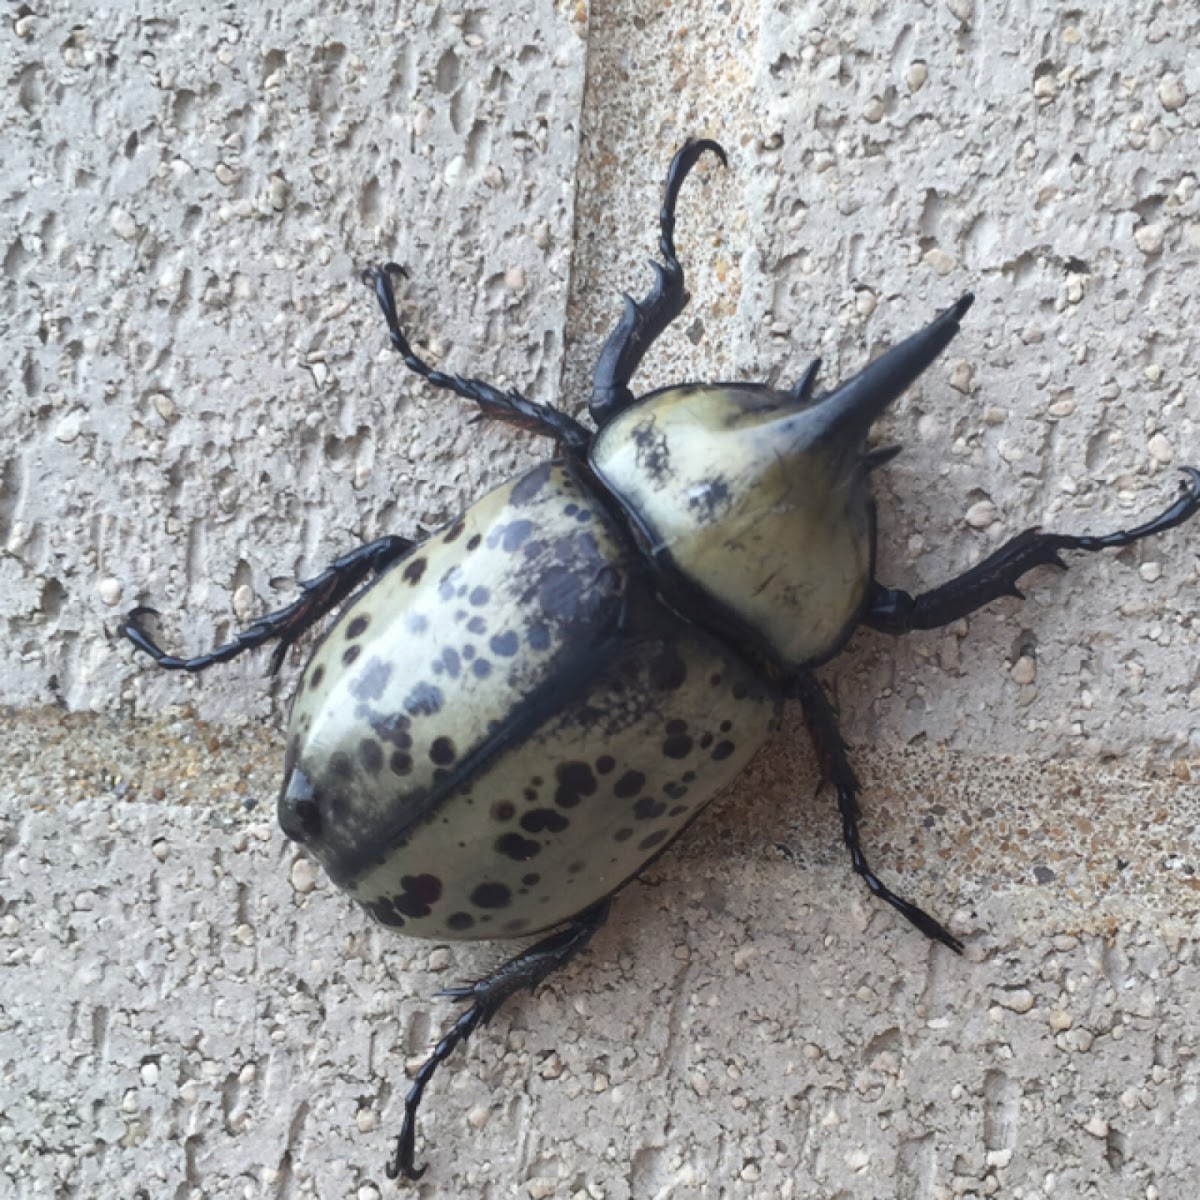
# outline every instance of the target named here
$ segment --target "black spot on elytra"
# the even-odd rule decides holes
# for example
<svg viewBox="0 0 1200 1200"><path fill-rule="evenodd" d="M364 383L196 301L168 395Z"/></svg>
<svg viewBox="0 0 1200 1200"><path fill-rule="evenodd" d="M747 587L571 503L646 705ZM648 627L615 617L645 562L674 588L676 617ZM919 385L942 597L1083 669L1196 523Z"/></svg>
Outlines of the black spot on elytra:
<svg viewBox="0 0 1200 1200"><path fill-rule="evenodd" d="M478 885L471 893L471 901L478 907L488 909L501 909L507 907L511 904L511 891L505 884L491 882L487 882Z"/></svg>
<svg viewBox="0 0 1200 1200"><path fill-rule="evenodd" d="M528 644L532 649L541 651L547 649L550 643L550 636L548 628L541 624L530 624L526 636Z"/></svg>
<svg viewBox="0 0 1200 1200"><path fill-rule="evenodd" d="M319 687L324 677L325 669L323 665L317 665L313 670L309 679L309 685L310 689L315 689Z"/></svg>
<svg viewBox="0 0 1200 1200"><path fill-rule="evenodd" d="M589 764L578 760L561 764L555 769L558 785L555 795L556 804L564 808L570 808L578 805L585 796L593 795L597 789L597 781Z"/></svg>
<svg viewBox="0 0 1200 1200"><path fill-rule="evenodd" d="M490 599L490 593L489 589L480 585L472 589L468 598L470 604L476 607L480 607L488 603Z"/></svg>
<svg viewBox="0 0 1200 1200"><path fill-rule="evenodd" d="M570 875L581 874L586 868L586 863L582 861L575 861L568 865L567 872Z"/></svg>
<svg viewBox="0 0 1200 1200"><path fill-rule="evenodd" d="M642 840L638 845L639 850L647 851L652 849L664 842L669 835L669 831L665 830L660 830L651 834Z"/></svg>
<svg viewBox="0 0 1200 1200"><path fill-rule="evenodd" d="M360 655L363 649L358 645L353 645L344 651L342 655L342 661L344 665L351 665Z"/></svg>
<svg viewBox="0 0 1200 1200"><path fill-rule="evenodd" d="M672 807L668 812L668 817L677 817L687 812L689 806L680 804Z"/></svg>
<svg viewBox="0 0 1200 1200"><path fill-rule="evenodd" d="M552 833L559 833L569 827L569 820L556 810L542 808L531 810L522 815L519 823L526 832L533 833L547 832Z"/></svg>
<svg viewBox="0 0 1200 1200"><path fill-rule="evenodd" d="M523 837L516 833L507 833L498 838L495 843L497 853L516 862L522 862L527 861L538 854L541 849L540 843L534 840Z"/></svg>
<svg viewBox="0 0 1200 1200"><path fill-rule="evenodd" d="M430 757L433 762L442 766L446 766L454 762L457 756L453 741L449 737L441 736L434 739L430 748Z"/></svg>
<svg viewBox="0 0 1200 1200"><path fill-rule="evenodd" d="M365 615L360 615L353 618L346 627L345 636L349 641L361 636L366 630L370 623L370 618Z"/></svg>
<svg viewBox="0 0 1200 1200"><path fill-rule="evenodd" d="M551 467L549 463L543 463L531 470L515 484L511 493L511 501L513 505L523 505L534 499L549 480L551 475Z"/></svg>
<svg viewBox="0 0 1200 1200"><path fill-rule="evenodd" d="M365 738L360 741L358 749L358 758L368 772L372 774L378 774L382 768L383 762L383 751L379 742L371 738Z"/></svg>
<svg viewBox="0 0 1200 1200"><path fill-rule="evenodd" d="M635 797L640 793L647 779L643 773L635 770L629 770L615 783L614 794L619 798L626 799Z"/></svg>
<svg viewBox="0 0 1200 1200"><path fill-rule="evenodd" d="M626 841L632 837L633 832L632 828L624 827L617 830L613 836L615 841L620 842Z"/></svg>
<svg viewBox="0 0 1200 1200"><path fill-rule="evenodd" d="M467 551L475 551L481 543L482 538L480 534L476 533L471 537L466 545Z"/></svg>
<svg viewBox="0 0 1200 1200"><path fill-rule="evenodd" d="M699 742L700 749L707 749L711 746L714 739L711 733L705 732Z"/></svg>
<svg viewBox="0 0 1200 1200"><path fill-rule="evenodd" d="M486 619L482 616L476 615L471 617L467 624L468 631L477 635L481 635L486 632L487 626Z"/></svg>
<svg viewBox="0 0 1200 1200"><path fill-rule="evenodd" d="M614 757L607 755L602 755L596 761L595 766L598 773L603 775L611 773L615 768L616 763Z"/></svg>
<svg viewBox="0 0 1200 1200"><path fill-rule="evenodd" d="M416 685L404 700L404 707L409 714L427 716L434 715L441 710L444 700L444 696L440 689L431 684L423 682Z"/></svg>
<svg viewBox="0 0 1200 1200"><path fill-rule="evenodd" d="M406 564L402 572L402 577L408 582L413 585L419 583L425 572L427 565L427 559L423 557L417 557Z"/></svg>
<svg viewBox="0 0 1200 1200"><path fill-rule="evenodd" d="M665 645L649 664L649 681L652 687L661 691L673 691L679 689L687 679L687 665L674 645Z"/></svg>
<svg viewBox="0 0 1200 1200"><path fill-rule="evenodd" d="M354 773L354 768L350 757L344 752L338 751L331 756L329 765L331 773L335 776L344 779L350 779Z"/></svg>
<svg viewBox="0 0 1200 1200"><path fill-rule="evenodd" d="M480 679L487 678L490 674L492 669L489 661L484 659L478 659L473 662L472 667L473 674Z"/></svg>
<svg viewBox="0 0 1200 1200"><path fill-rule="evenodd" d="M412 719L403 714L391 714L384 717L377 714L369 714L368 719L372 729L378 738L401 749L411 748L412 740L410 732Z"/></svg>
<svg viewBox="0 0 1200 1200"><path fill-rule="evenodd" d="M393 670L392 664L378 658L371 658L350 684L351 693L361 701L374 700L379 699L385 690Z"/></svg>
<svg viewBox="0 0 1200 1200"><path fill-rule="evenodd" d="M443 543L447 544L452 543L458 539L464 531L465 527L465 523L460 519L444 533L442 539Z"/></svg>
<svg viewBox="0 0 1200 1200"><path fill-rule="evenodd" d="M717 744L712 752L711 757L714 761L721 761L729 757L734 751L736 747L732 741L725 740Z"/></svg>
<svg viewBox="0 0 1200 1200"><path fill-rule="evenodd" d="M502 634L494 635L489 642L490 649L496 654L502 657L511 657L515 655L519 647L519 642L517 634L511 630Z"/></svg>
<svg viewBox="0 0 1200 1200"><path fill-rule="evenodd" d="M395 774L401 776L407 775L411 773L413 764L411 756L407 752L401 751L394 751L389 758L389 769Z"/></svg>
<svg viewBox="0 0 1200 1200"><path fill-rule="evenodd" d="M527 887L535 886L540 880L540 875L536 873L527 873L522 878L522 883Z"/></svg>
<svg viewBox="0 0 1200 1200"><path fill-rule="evenodd" d="M459 654L452 647L447 647L443 652L441 660L442 665L447 674L452 678L456 678L459 676L461 667Z"/></svg>
<svg viewBox="0 0 1200 1200"><path fill-rule="evenodd" d="M441 897L443 886L441 879L431 874L423 874L416 876L404 876L401 880L402 893L391 898L396 909L407 916L415 918L428 916L432 910L432 905Z"/></svg>
<svg viewBox="0 0 1200 1200"><path fill-rule="evenodd" d="M662 745L662 752L664 756L674 759L683 759L693 750L693 741L691 737L685 734L677 734L667 738Z"/></svg>
<svg viewBox="0 0 1200 1200"><path fill-rule="evenodd" d="M529 926L530 922L528 918L519 917L506 921L502 927L505 933L514 934L522 932Z"/></svg>
<svg viewBox="0 0 1200 1200"><path fill-rule="evenodd" d="M475 924L475 918L467 912L460 911L452 914L447 918L447 926L450 930L459 932L467 930Z"/></svg>
<svg viewBox="0 0 1200 1200"><path fill-rule="evenodd" d="M491 815L494 820L501 822L511 820L516 811L515 806L511 801L500 801L492 806Z"/></svg>
<svg viewBox="0 0 1200 1200"><path fill-rule="evenodd" d="M406 623L410 631L417 634L424 633L427 629L429 623L427 617L418 613L409 613L406 619Z"/></svg>
<svg viewBox="0 0 1200 1200"><path fill-rule="evenodd" d="M634 814L636 819L642 821L657 819L666 812L667 806L665 802L659 801L650 796L646 796L639 799L634 806Z"/></svg>
<svg viewBox="0 0 1200 1200"><path fill-rule="evenodd" d="M519 549L527 540L533 532L534 526L530 520L523 518L512 522L502 528L500 543L503 550L513 552Z"/></svg>

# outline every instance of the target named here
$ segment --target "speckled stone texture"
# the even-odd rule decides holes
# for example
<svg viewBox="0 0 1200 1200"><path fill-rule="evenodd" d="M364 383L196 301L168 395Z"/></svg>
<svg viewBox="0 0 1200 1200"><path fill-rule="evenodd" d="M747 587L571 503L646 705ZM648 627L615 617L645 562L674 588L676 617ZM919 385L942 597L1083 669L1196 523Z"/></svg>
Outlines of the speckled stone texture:
<svg viewBox="0 0 1200 1200"><path fill-rule="evenodd" d="M487 424L402 370L358 274L366 264L394 258L410 272L398 295L412 338L431 361L580 411L622 291L645 291L664 166L686 135L717 136L730 150L729 172L705 160L683 192L677 237L694 303L646 361L639 387L702 377L794 380L816 353L832 383L969 288L978 300L953 347L879 428L906 451L878 476L881 578L904 587L935 585L1033 522L1075 533L1131 525L1170 502L1182 463L1200 461L1200 16L1194 4L846 3L508 0L472 8L412 1L348 6L92 6L15 6L0 26L0 320L9 367L0 379L0 1040L0 1191L23 1197L667 1197L947 1200L965 1196L1173 1199L1195 1194L1200 1083L1200 526L1028 579L1026 602L1003 601L945 631L896 640L865 632L823 672L864 782L864 845L883 877L948 921L969 948L959 960L871 902L849 871L830 794L820 792L798 711L734 789L624 897L579 963L503 1011L433 1082L419 1131L420 1185L391 1185L383 1174L410 1075L455 1011L435 990L484 973L512 947L412 941L377 928L278 833L272 813L294 663L268 682L261 653L192 680L158 674L113 636L122 610L153 602L170 647L200 651L294 594L295 583L363 539L431 530L547 447Z"/></svg>

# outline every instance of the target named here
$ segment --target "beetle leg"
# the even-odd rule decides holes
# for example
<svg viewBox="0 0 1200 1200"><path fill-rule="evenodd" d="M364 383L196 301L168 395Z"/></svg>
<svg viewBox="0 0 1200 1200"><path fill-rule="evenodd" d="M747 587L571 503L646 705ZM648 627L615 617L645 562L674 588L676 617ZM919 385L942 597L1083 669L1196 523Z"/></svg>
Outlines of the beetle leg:
<svg viewBox="0 0 1200 1200"><path fill-rule="evenodd" d="M363 280L373 288L386 321L392 346L401 356L406 366L435 386L446 389L477 404L484 418L503 420L525 431L552 438L561 443L568 452L581 455L591 442L591 433L566 413L530 400L515 391L504 392L485 382L444 373L431 367L415 354L400 327L397 305L390 276L394 273L405 275L403 268L393 262L365 270Z"/></svg>
<svg viewBox="0 0 1200 1200"><path fill-rule="evenodd" d="M640 303L627 295L621 318L602 349L594 372L593 393L588 410L598 425L602 425L635 401L628 385L649 347L682 312L688 302L682 265L677 260L674 242L675 210L679 192L690 171L704 152L711 151L727 166L726 152L715 140L688 140L675 155L668 171L660 220L659 247L664 263L651 262L655 277L651 290Z"/></svg>
<svg viewBox="0 0 1200 1200"><path fill-rule="evenodd" d="M407 1178L417 1180L424 1174L425 1168L414 1165L416 1115L426 1087L436 1070L456 1048L493 1017L507 999L523 988L534 989L551 974L565 965L585 947L607 918L612 902L611 895L599 901L573 918L563 927L505 963L485 978L465 986L443 990L439 995L473 1001L442 1038L418 1071L404 1102L404 1118L394 1156L385 1169L388 1177L395 1180L401 1173Z"/></svg>
<svg viewBox="0 0 1200 1200"><path fill-rule="evenodd" d="M1024 597L1016 582L1026 572L1038 566L1067 567L1059 552L1073 550L1090 552L1123 547L1181 524L1200 511L1200 470L1185 466L1184 495L1156 517L1132 529L1099 536L1075 536L1041 532L1037 527L1021 532L974 567L934 589L917 595L874 583L862 623L886 633L899 634L944 626L1003 596Z"/></svg>
<svg viewBox="0 0 1200 1200"><path fill-rule="evenodd" d="M258 618L245 629L237 633L233 641L204 654L189 658L181 658L168 654L146 633L141 623L143 617L157 614L157 610L147 606L137 606L129 612L118 627L119 633L152 658L162 669L196 672L227 661L272 639L279 639L270 661L269 674L277 673L290 646L311 627L343 602L369 575L381 573L417 543L398 536L386 536L343 555L317 577L300 583L301 596L290 605Z"/></svg>
<svg viewBox="0 0 1200 1200"><path fill-rule="evenodd" d="M872 871L862 851L858 826L860 811L857 799L861 786L849 761L846 745L838 728L835 714L820 684L810 672L800 671L792 681L792 694L801 701L809 731L825 777L836 789L843 826L843 835L854 869L864 880L873 895L889 904L928 937L945 945L957 953L962 953L963 945L941 923L918 907L889 890Z"/></svg>

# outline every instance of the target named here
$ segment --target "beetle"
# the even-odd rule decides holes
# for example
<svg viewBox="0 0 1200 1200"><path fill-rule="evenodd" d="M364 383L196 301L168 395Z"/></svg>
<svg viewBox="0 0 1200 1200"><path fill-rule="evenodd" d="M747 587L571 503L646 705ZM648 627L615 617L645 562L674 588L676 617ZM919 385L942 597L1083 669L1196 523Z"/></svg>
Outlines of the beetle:
<svg viewBox="0 0 1200 1200"><path fill-rule="evenodd" d="M410 935L443 939L542 937L487 976L442 993L467 1005L415 1074L388 1175L420 1178L414 1159L417 1110L434 1071L517 991L536 986L580 953L603 923L616 893L668 846L767 740L787 699L799 700L825 777L834 789L852 866L871 890L930 938L959 953L963 944L942 923L883 884L860 846L858 786L833 710L812 670L838 653L860 624L895 635L947 625L1002 596L1021 596L1016 581L1036 566L1066 567L1061 552L1120 548L1183 523L1200 509L1200 471L1187 466L1181 496L1156 517L1131 529L1087 537L1028 529L941 587L915 595L875 580L875 516L868 479L898 448L867 449L871 425L946 348L974 300L966 293L927 325L829 392L817 391L817 359L788 391L754 383L690 383L635 395L629 384L647 352L688 301L673 238L680 187L704 153L727 162L722 146L708 139L684 143L667 173L653 285L640 303L629 297L595 367L590 428L562 410L430 366L415 353L402 330L393 280L405 273L395 263L366 270L395 349L411 372L478 406L482 415L553 440L558 455L486 495L421 544L393 534L356 548L300 587L300 597L209 653L185 659L167 654L144 628L154 609L139 605L122 622L122 633L163 668L196 672L273 640L272 673L303 633L340 608L306 665L292 704L278 813L280 825L380 922Z"/></svg>

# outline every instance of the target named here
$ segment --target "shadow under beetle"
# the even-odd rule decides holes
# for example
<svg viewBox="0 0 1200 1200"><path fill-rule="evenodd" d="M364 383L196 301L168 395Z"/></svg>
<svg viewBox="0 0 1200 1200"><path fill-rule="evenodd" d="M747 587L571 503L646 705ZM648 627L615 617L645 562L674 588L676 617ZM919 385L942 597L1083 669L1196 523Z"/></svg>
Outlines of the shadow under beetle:
<svg viewBox="0 0 1200 1200"><path fill-rule="evenodd" d="M718 143L697 139L678 150L667 175L654 284L641 303L630 299L599 357L590 406L595 432L560 410L430 367L415 354L400 327L391 264L367 271L396 350L409 370L479 406L483 415L554 440L559 456L492 491L423 543L391 535L356 549L304 584L294 604L255 621L231 643L191 659L168 656L144 630L145 606L129 613L122 632L163 668L199 671L274 639L273 672L302 633L350 599L312 654L293 699L278 816L286 835L303 845L379 922L416 936L454 940L546 935L485 978L442 993L468 1005L415 1075L389 1176L420 1177L414 1162L416 1113L434 1070L517 991L535 986L574 957L604 922L615 893L661 852L746 765L775 726L784 699L799 699L825 776L835 790L851 863L870 889L929 937L958 952L963 946L941 923L881 883L861 851L857 782L833 711L811 669L837 653L860 623L894 635L947 625L1001 596L1021 596L1016 580L1037 566L1065 567L1059 552L1118 548L1179 525L1200 509L1200 472L1188 466L1182 496L1157 517L1132 529L1096 537L1025 530L962 575L916 597L874 579L875 521L868 476L897 451L865 449L871 423L946 349L973 300L970 293L831 392L816 391L816 360L789 391L742 383L686 384L635 396L629 384L647 350L688 303L673 238L676 196L704 152L726 159Z"/></svg>

